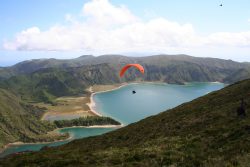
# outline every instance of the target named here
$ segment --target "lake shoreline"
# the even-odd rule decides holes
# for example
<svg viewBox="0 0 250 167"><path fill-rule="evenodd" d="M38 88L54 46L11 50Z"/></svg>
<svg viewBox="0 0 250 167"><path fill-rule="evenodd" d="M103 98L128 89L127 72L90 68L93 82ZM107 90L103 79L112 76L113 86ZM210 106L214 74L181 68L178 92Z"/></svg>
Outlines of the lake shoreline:
<svg viewBox="0 0 250 167"><path fill-rule="evenodd" d="M133 84L157 84L168 85L168 84L168 83L160 82L144 82L139 81L130 83L126 82L124 83L113 85L98 85L90 86L88 89L88 90L90 94L87 95L89 99L90 98L88 105L90 109L91 112L95 113L95 115L100 116L102 116L102 114L95 111L95 104L96 106L94 99L93 100L94 95L99 94L97 93L102 93L116 90L128 85ZM9 143L4 146L1 148L0 149L0 154L5 151L8 147L13 146L25 144L30 144L28 143L15 142L13 143ZM29 143L31 144L48 143L52 143L60 141L65 141L70 139L62 139L64 140L60 140L49 142L41 142ZM90 127L92 126L74 126L73 127L69 127L61 128L62 129L78 127L81 128L92 128ZM106 125L100 126L96 125L94 126L91 127L104 128L110 127L110 125ZM124 125L122 124L120 125L115 125L111 127L123 127ZM212 83L221 83L219 82L209 82ZM185 83L185 85L188 85L190 83ZM99 89L95 90L95 87ZM59 128L58 128L54 130L59 130ZM169 84L170 85L172 85L173 84ZM111 86L113 88L110 88ZM176 84L175 84L174 85L178 85ZM109 88L107 88L108 86Z"/></svg>
<svg viewBox="0 0 250 167"><path fill-rule="evenodd" d="M98 87L107 86L113 86L113 88L100 90L97 91L93 90L93 86L91 86L86 90L89 91L91 93L90 98L90 102L86 104L89 106L91 112L97 116L103 116L102 114L98 112L94 109L96 105L96 104L93 98L96 94L108 92L112 91L117 90L125 86L131 85L144 84L151 84L168 85L181 85L179 84L174 84L168 83L161 81L138 81L134 82L124 82L119 84L109 85L94 85ZM224 83L217 81L213 81L215 82L210 82L208 83L216 84L224 84ZM183 85L188 85L194 82L184 82ZM197 82L200 83L206 83L208 82ZM113 119L115 119L114 117ZM122 123L121 124L122 126Z"/></svg>
<svg viewBox="0 0 250 167"><path fill-rule="evenodd" d="M94 92L96 91L94 91L92 85L89 89L88 87L88 91L91 93L90 98L90 103L87 103L87 104L89 107L91 112L97 116L103 116L103 115L97 112L94 108L96 105L94 100L93 97L95 94L107 92L112 91L119 89L124 86L128 85L128 83L124 83L122 84L117 85L119 86L115 86L114 88L98 91ZM100 84L99 86L101 86Z"/></svg>
<svg viewBox="0 0 250 167"><path fill-rule="evenodd" d="M46 144L58 142L65 141L72 139L72 136L67 137L69 138L63 139L62 139L51 141L41 142L43 141L37 142L28 142L26 143L21 141L17 141L15 142L9 143L3 146L3 148L0 148L0 157L1 159L1 154L7 149L10 147L15 146L26 145L41 144ZM60 128L57 128L52 131L47 132L47 134L50 133L55 133L60 134L59 132Z"/></svg>
<svg viewBox="0 0 250 167"><path fill-rule="evenodd" d="M120 85L113 87L115 88L103 90L95 92L92 90L92 86L88 88L88 90L91 94L89 98L90 98L90 102L85 105L87 105L89 106L90 112L92 112L94 115L99 116L101 117L102 115L96 111L93 107L95 106L95 103L93 99L94 94L99 93L107 92L110 91L118 89L123 86L127 85L127 83ZM68 137L70 138L65 139L48 142L43 142L25 143L20 141L12 142L14 143L9 143L5 145L1 148L0 149L0 154L1 154L7 149L10 147L15 146L26 145L31 144L46 144L58 142L62 141L66 141L72 139L72 136ZM102 125L84 126L74 126L61 128L57 128L50 132L53 132L58 131L62 129L75 128L110 128L119 128L124 126L121 122L121 125ZM97 87L100 86L100 87L104 85L97 85ZM111 86L113 86L112 84Z"/></svg>
<svg viewBox="0 0 250 167"><path fill-rule="evenodd" d="M161 84L166 85L170 84L162 81L151 81L153 82L146 81L148 82L141 81L138 81L134 82L125 82L118 84L100 85L93 85L86 89L90 94L91 95L84 95L83 97L88 99L88 102L83 103L88 107L84 109L80 109L84 112L89 112L88 116L103 116L103 115L95 110L95 107L96 105L93 99L93 98L95 94L107 92L116 90L128 85L143 84ZM71 116L72 115L78 115L77 110L76 112L68 111L70 112L59 113L61 112L55 113L53 113L53 116L55 117L59 116L58 117L65 115ZM45 112L42 117L41 120L46 120L45 117L51 113L49 112ZM190 83L185 81L183 85L187 85ZM217 81L213 82L210 83L221 83ZM81 115L84 116L86 115ZM173 85L175 85L174 83ZM178 85L177 83L176 85Z"/></svg>
<svg viewBox="0 0 250 167"><path fill-rule="evenodd" d="M14 146L29 145L43 144L47 144L59 142L67 141L72 139L74 137L70 136L66 139L54 140L55 141L45 142L30 142L26 143L19 141L11 143L6 144L3 148L0 148L0 157L1 159L1 154L7 149ZM54 132L59 133L59 130L65 129L76 128L120 128L124 126L123 124L119 125L100 125L84 126L75 126L60 128L56 128L56 129L51 132Z"/></svg>

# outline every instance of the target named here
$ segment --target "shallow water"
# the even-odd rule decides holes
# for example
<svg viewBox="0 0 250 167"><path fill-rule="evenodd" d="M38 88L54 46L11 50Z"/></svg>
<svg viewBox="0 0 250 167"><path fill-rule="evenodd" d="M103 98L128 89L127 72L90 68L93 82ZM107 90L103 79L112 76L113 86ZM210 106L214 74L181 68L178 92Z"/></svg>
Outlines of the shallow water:
<svg viewBox="0 0 250 167"><path fill-rule="evenodd" d="M41 149L42 147L47 146L52 147L62 145L67 143L73 140L74 139L82 138L92 136L100 135L104 133L106 133L115 129L117 128L88 128L78 127L74 127L72 128L67 128L61 129L60 128L59 133L69 133L71 137L71 139L70 140L55 142L51 143L35 144L25 144L12 146L8 148L2 153L0 154L0 158L13 153L27 151L37 151Z"/></svg>

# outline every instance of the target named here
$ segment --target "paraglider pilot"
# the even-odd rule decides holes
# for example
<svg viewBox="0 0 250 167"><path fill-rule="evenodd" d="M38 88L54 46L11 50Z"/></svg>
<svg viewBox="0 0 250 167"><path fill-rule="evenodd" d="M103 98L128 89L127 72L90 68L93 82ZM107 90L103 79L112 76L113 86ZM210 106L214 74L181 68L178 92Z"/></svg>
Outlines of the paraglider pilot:
<svg viewBox="0 0 250 167"><path fill-rule="evenodd" d="M125 65L121 70L120 73L120 77L122 77L127 70L128 69L131 67L135 67L136 68L143 74L144 74L144 70L143 66L142 66L139 64L129 64ZM134 94L137 92L134 90L131 92Z"/></svg>

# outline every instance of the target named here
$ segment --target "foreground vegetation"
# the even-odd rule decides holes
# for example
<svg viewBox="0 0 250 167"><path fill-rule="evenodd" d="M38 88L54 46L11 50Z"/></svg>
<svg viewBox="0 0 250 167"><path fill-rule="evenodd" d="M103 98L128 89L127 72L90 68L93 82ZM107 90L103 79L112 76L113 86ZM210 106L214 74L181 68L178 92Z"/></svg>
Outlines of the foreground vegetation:
<svg viewBox="0 0 250 167"><path fill-rule="evenodd" d="M85 126L102 125L122 125L119 122L109 117L92 116L87 116L89 117L81 117L76 119L68 120L58 120L54 121L54 123L56 126L56 127L60 128L76 126Z"/></svg>
<svg viewBox="0 0 250 167"><path fill-rule="evenodd" d="M227 87L219 91L213 92L205 96L179 106L175 108L143 120L112 132L99 136L76 140L60 147L52 148L47 148L41 151L34 153L30 153L14 156L10 156L1 161L0 164L4 165L21 166L146 166L209 166L213 167L216 166L220 167L227 166L249 166L250 162L250 94L250 79ZM247 104L247 117L238 117L235 110L239 107L241 98L243 98Z"/></svg>

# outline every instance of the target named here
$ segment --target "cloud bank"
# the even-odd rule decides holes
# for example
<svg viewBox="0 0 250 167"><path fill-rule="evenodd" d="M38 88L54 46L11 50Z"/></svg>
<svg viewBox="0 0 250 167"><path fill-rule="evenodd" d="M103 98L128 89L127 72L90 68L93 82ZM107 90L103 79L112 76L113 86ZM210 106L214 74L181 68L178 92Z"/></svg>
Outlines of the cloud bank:
<svg viewBox="0 0 250 167"><path fill-rule="evenodd" d="M95 52L136 52L147 51L152 52L156 51L161 52L166 52L176 50L180 51L208 47L250 47L250 31L234 33L228 32L219 32L203 36L198 35L191 23L182 24L171 21L161 17L156 17L148 21L144 21L137 16L135 16L125 5L116 6L112 5L108 0L93 0L83 5L80 16L74 16L66 13L65 17L66 25L56 25L49 28L48 30L42 31L37 27L31 27L18 33L13 40L4 42L3 47L8 50L57 50L61 51L68 50L81 50Z"/></svg>

